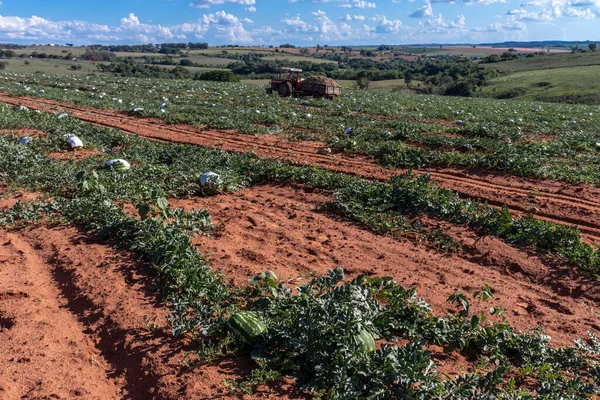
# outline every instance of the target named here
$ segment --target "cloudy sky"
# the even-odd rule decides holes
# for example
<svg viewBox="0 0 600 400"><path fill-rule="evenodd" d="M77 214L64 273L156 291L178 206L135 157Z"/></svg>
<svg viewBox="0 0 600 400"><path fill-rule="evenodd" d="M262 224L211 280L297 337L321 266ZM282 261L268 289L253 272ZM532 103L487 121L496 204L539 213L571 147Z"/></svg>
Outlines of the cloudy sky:
<svg viewBox="0 0 600 400"><path fill-rule="evenodd" d="M102 43L151 43L196 41L207 42L212 45L227 44L246 44L275 45L289 42L297 45L443 43L467 43L496 42L508 40L600 40L600 0L247 0L1 0L0 5L0 42L37 43L65 43L85 44Z"/></svg>

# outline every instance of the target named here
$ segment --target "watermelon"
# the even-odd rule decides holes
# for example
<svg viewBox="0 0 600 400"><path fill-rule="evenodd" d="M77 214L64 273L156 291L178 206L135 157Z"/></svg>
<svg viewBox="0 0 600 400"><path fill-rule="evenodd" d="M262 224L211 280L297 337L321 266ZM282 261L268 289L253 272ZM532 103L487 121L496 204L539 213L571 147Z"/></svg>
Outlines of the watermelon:
<svg viewBox="0 0 600 400"><path fill-rule="evenodd" d="M263 335L267 332L267 327L265 323L260 320L258 315L256 312L246 311L243 311L232 314L228 320L228 328L244 343L250 345L258 343Z"/></svg>
<svg viewBox="0 0 600 400"><path fill-rule="evenodd" d="M375 350L375 341L372 335L368 331L363 329L358 334L354 336L354 339L359 348L359 351L364 354L370 353Z"/></svg>
<svg viewBox="0 0 600 400"><path fill-rule="evenodd" d="M105 165L106 168L111 168L118 171L122 171L129 170L131 167L129 163L125 160L121 159L114 159L107 161Z"/></svg>
<svg viewBox="0 0 600 400"><path fill-rule="evenodd" d="M220 176L217 174L213 172L206 172L204 173L203 173L200 179L200 185L203 186L210 184L218 185L220 182Z"/></svg>
<svg viewBox="0 0 600 400"><path fill-rule="evenodd" d="M19 144L25 145L31 143L33 139L31 137L27 136L24 136L26 137L22 137L19 141Z"/></svg>
<svg viewBox="0 0 600 400"><path fill-rule="evenodd" d="M83 143L80 138L77 137L73 135L68 135L66 138L66 140L70 147L74 150L77 148L79 148L83 147Z"/></svg>

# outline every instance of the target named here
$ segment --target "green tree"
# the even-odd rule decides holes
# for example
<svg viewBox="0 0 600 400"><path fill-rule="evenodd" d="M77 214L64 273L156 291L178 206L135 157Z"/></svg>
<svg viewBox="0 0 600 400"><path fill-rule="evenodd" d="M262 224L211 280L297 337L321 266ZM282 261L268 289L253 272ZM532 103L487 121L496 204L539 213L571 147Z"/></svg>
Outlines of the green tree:
<svg viewBox="0 0 600 400"><path fill-rule="evenodd" d="M361 89L366 90L369 88L369 84L370 82L368 78L369 77L363 76L356 78L356 84L358 89Z"/></svg>
<svg viewBox="0 0 600 400"><path fill-rule="evenodd" d="M194 79L199 80L213 81L230 82L239 82L239 77L232 72L228 70L214 70L212 71L208 71L201 74L197 74Z"/></svg>
<svg viewBox="0 0 600 400"><path fill-rule="evenodd" d="M404 81L406 85L407 89L409 87L412 81L412 75L411 73L407 73L405 74L404 75Z"/></svg>
<svg viewBox="0 0 600 400"><path fill-rule="evenodd" d="M588 46L589 50L592 51L596 51L597 49L597 44L595 43L590 43Z"/></svg>

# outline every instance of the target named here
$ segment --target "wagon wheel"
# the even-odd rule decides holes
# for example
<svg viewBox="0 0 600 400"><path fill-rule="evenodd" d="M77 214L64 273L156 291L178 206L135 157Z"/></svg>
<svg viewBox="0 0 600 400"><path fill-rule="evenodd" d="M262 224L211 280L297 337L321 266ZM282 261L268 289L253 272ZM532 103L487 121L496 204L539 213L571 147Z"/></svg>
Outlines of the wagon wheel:
<svg viewBox="0 0 600 400"><path fill-rule="evenodd" d="M292 86L291 82L284 82L278 86L278 92L281 97L287 97L291 95L292 93Z"/></svg>

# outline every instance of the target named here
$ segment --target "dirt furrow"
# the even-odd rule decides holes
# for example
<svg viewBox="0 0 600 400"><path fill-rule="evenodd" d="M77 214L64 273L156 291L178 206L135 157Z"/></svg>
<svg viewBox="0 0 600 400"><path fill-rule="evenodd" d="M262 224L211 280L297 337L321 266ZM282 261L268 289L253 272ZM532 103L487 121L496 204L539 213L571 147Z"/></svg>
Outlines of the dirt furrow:
<svg viewBox="0 0 600 400"><path fill-rule="evenodd" d="M319 154L319 150L325 145L321 142L290 142L277 135L250 136L228 131L200 130L186 125L168 125L164 121L146 118L130 117L113 110L100 110L57 101L24 97L12 97L0 93L0 100L13 105L23 104L31 108L46 109L53 112L66 111L87 122L108 127L115 127L127 132L158 140L217 147L227 151L242 152L253 150L261 156L287 159L300 164L306 163L339 172L349 173L371 179L384 180L407 170L390 170L377 165L376 161L364 156L351 156L343 154L329 155ZM482 171L472 171L453 168L433 168L414 171L418 173L429 173L436 182L466 197L485 200L496 206L507 205L512 213L530 213L549 222L577 225L590 241L597 241L600 236L600 200L600 188L589 185L575 185L551 181L527 179Z"/></svg>
<svg viewBox="0 0 600 400"><path fill-rule="evenodd" d="M545 326L554 344L569 344L573 338L586 334L587 329L600 330L596 315L581 302L596 308L600 301L600 293L594 280L579 275L572 268L564 267L550 258L537 255L522 249L517 249L493 237L480 237L464 227L429 220L424 223L433 229L443 228L464 246L466 252L455 255L447 255L432 251L421 245L375 234L324 210L322 204L331 201L328 193L316 190L304 191L301 186L285 186L259 185L235 193L220 195L214 198L171 199L170 204L175 207L208 209L216 226L214 237L197 237L193 241L201 251L212 253L211 265L239 284L244 284L250 276L268 270L274 271L280 279L294 285L309 281L313 275L322 275L329 269L340 267L351 277L361 274L380 276L391 276L407 287L415 286L423 297L441 314L450 308L445 299L456 290L472 293L485 283L494 288L494 304L501 304L507 312L508 320L520 330L533 329L539 322Z"/></svg>
<svg viewBox="0 0 600 400"><path fill-rule="evenodd" d="M91 399L120 399L120 387L109 374L110 364L96 347L91 337L85 333L86 327L67 309L68 300L63 297L59 285L53 279L53 266L42 259L31 245L19 235L0 230L0 344L0 399L34 398Z"/></svg>
<svg viewBox="0 0 600 400"><path fill-rule="evenodd" d="M0 399L30 398L97 399L232 399L241 397L229 392L223 384L224 379L240 379L250 372L251 360L246 357L225 357L210 364L193 364L195 357L186 353L196 347L186 338L174 338L165 321L169 311L158 301L159 295L152 288L155 284L151 270L127 251L117 251L108 244L101 243L71 227L36 227L9 233L0 230L0 366ZM288 399L301 397L291 386L291 382L285 381L277 387L260 387L254 399Z"/></svg>

